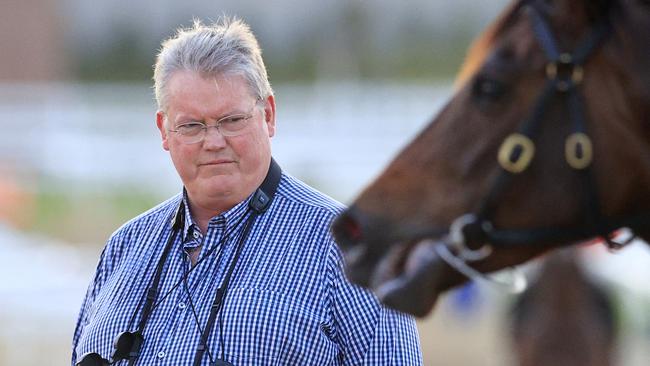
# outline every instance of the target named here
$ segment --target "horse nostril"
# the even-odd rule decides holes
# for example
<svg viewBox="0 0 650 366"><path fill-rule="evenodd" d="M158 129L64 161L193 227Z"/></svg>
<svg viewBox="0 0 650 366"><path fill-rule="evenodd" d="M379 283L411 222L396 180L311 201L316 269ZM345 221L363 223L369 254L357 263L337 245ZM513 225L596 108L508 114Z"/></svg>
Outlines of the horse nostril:
<svg viewBox="0 0 650 366"><path fill-rule="evenodd" d="M362 227L349 211L346 211L336 219L333 225L333 231L335 238L339 244L344 247L351 246L362 241L363 235Z"/></svg>
<svg viewBox="0 0 650 366"><path fill-rule="evenodd" d="M357 242L361 241L362 237L362 232L361 227L358 222L349 217L342 222L343 228L347 234L348 238L353 241Z"/></svg>

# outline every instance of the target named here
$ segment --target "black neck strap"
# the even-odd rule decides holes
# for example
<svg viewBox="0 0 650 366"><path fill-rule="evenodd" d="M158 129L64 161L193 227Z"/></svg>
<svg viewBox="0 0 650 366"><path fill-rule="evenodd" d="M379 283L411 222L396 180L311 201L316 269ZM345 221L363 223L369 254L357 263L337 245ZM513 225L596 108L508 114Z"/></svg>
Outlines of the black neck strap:
<svg viewBox="0 0 650 366"><path fill-rule="evenodd" d="M150 287L147 289L146 300L143 311L143 314L141 318L136 332L142 334L142 333L150 315L158 292L159 283L161 278L164 265L178 233L183 229L185 220L184 203L182 199L172 221L172 232L165 246L160 259L156 267L155 273Z"/></svg>
<svg viewBox="0 0 650 366"><path fill-rule="evenodd" d="M185 206L182 198L178 208L176 211L172 220L172 233L168 239L157 265L151 284L147 289L145 303L143 309L142 316L138 324L137 330L133 333L133 337L132 345L128 354L129 365L134 365L139 356L143 341L143 332L151 313L155 307L154 304L158 295L159 287L164 265L179 232L183 230L185 223ZM271 159L270 166L266 176L262 184L254 193L249 203L249 209L253 212L247 221L237 247L235 256L228 271L228 273L220 289L216 291L215 303L219 297L219 304L225 294L225 290L220 296L221 288L226 289L244 241L249 232L255 217L265 212L271 204L281 178L282 170L272 157ZM112 357L114 361L118 358L117 355L125 350L117 347ZM211 328L215 320L213 320L209 323ZM210 332L204 335L206 341ZM211 312L210 320L214 317ZM206 331L210 328L206 327Z"/></svg>
<svg viewBox="0 0 650 366"><path fill-rule="evenodd" d="M216 290L214 299L212 303L208 320L201 336L199 345L195 354L194 365L199 366L201 363L208 346L208 341L218 314L219 314L225 300L230 281L246 240L257 216L261 215L270 207L281 178L281 170L278 164L271 158L271 163L266 177L261 185L254 193L249 203L249 207L251 214L247 220L235 248L235 252L220 287ZM230 364L225 360L225 352L223 344L223 339L220 338L221 344L221 359L216 361L226 365Z"/></svg>
<svg viewBox="0 0 650 366"><path fill-rule="evenodd" d="M272 201L280 181L282 172L279 166L272 157L271 160L270 167L264 180L258 189L254 193L249 203L249 207L258 214L264 213L270 205Z"/></svg>
<svg viewBox="0 0 650 366"><path fill-rule="evenodd" d="M129 366L134 365L139 355L144 339L142 334L153 309L155 300L157 296L159 284L161 277L164 264L172 247L178 233L184 226L184 204L182 200L172 219L172 233L167 241L162 254L158 262L151 285L147 288L145 302L141 318L136 331L130 334L127 338L127 345L114 344L115 350L111 357L114 362L127 357ZM122 339L118 335L117 340Z"/></svg>

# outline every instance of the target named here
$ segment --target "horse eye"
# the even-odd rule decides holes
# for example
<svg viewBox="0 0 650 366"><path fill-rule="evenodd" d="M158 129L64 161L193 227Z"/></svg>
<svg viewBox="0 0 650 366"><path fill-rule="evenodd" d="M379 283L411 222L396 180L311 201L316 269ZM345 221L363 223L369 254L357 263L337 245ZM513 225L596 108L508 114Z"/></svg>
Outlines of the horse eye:
<svg viewBox="0 0 650 366"><path fill-rule="evenodd" d="M505 83L492 79L484 77L478 77L474 82L472 89L472 95L480 101L489 101L493 102L496 101L506 93L507 87Z"/></svg>

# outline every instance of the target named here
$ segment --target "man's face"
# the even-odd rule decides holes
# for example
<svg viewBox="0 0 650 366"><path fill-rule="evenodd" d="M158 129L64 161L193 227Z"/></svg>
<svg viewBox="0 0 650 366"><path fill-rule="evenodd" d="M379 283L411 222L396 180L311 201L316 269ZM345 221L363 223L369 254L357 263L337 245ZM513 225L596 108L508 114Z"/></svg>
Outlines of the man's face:
<svg viewBox="0 0 650 366"><path fill-rule="evenodd" d="M272 95L263 101L257 101L242 76L228 76L204 77L192 71L177 71L171 77L167 87L167 110L157 112L157 125L161 133L163 148L169 151L176 169L188 192L192 204L221 211L233 206L245 198L260 185L269 167L271 155L270 140L275 130L275 105ZM170 131L182 124L197 121L212 126L221 118L231 115L252 113L245 128L238 136L225 137L214 128L209 128L202 142L188 144L181 142L179 134Z"/></svg>

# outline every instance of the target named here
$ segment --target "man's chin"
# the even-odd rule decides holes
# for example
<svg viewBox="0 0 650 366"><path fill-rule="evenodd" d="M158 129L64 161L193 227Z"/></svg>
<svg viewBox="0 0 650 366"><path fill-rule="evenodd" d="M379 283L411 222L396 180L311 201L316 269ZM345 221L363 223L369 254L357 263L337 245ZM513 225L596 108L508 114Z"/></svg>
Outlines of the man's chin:
<svg viewBox="0 0 650 366"><path fill-rule="evenodd" d="M225 198L236 193L239 189L240 191L243 185L240 179L235 176L227 174L221 174L217 175L213 175L200 179L198 183L198 190L202 191L205 195L217 198Z"/></svg>
<svg viewBox="0 0 650 366"><path fill-rule="evenodd" d="M184 181L185 186L191 198L195 200L222 200L227 199L233 195L237 195L237 191L242 189L242 182L236 175L230 174L205 174L205 171L199 174L196 178L189 181Z"/></svg>

